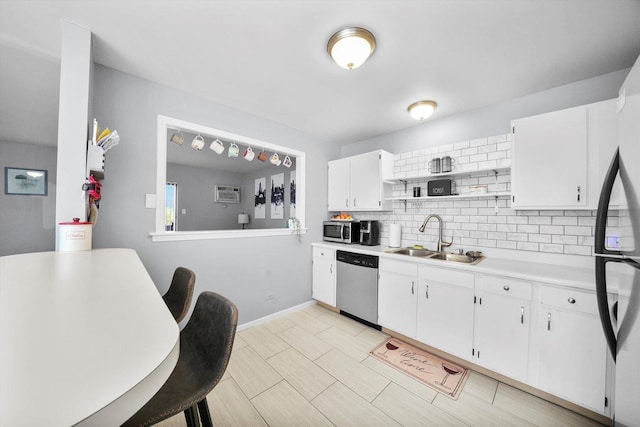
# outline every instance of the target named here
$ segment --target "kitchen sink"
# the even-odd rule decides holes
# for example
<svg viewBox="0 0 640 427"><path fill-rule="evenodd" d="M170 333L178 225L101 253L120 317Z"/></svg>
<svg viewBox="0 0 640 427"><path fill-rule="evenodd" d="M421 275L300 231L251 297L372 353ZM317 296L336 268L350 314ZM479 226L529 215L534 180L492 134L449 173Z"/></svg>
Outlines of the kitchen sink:
<svg viewBox="0 0 640 427"><path fill-rule="evenodd" d="M384 252L394 254L411 256L451 262L464 263L474 265L480 262L485 257L481 256L476 257L463 254L442 252L424 249L418 249L410 247L405 248L391 249Z"/></svg>
<svg viewBox="0 0 640 427"><path fill-rule="evenodd" d="M438 252L424 249L418 249L410 247L405 248L387 250L386 252L389 253L421 257L427 257L433 254L435 254Z"/></svg>

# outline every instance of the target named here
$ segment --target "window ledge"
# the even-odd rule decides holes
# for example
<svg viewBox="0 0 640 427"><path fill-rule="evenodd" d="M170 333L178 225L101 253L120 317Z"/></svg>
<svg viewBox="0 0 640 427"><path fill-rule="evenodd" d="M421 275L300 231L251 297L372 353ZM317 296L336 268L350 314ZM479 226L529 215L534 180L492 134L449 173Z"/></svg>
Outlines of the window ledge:
<svg viewBox="0 0 640 427"><path fill-rule="evenodd" d="M294 235L298 232L305 235L307 228L302 228L298 230L282 228L284 229L256 229L234 230L191 231L164 232L158 233L149 233L153 242L172 241L203 240L211 240L231 238L265 237L276 236Z"/></svg>

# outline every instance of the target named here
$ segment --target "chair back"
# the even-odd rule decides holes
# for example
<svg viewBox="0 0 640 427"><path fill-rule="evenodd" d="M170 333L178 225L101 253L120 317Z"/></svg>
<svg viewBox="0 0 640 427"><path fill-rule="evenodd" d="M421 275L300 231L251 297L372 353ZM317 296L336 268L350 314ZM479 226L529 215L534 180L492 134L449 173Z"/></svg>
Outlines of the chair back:
<svg viewBox="0 0 640 427"><path fill-rule="evenodd" d="M183 267L178 267L174 272L170 287L163 298L166 304L177 323L183 320L188 312L191 302L195 285L195 273L190 269Z"/></svg>
<svg viewBox="0 0 640 427"><path fill-rule="evenodd" d="M182 351L180 358L188 358L193 372L201 376L201 390L205 395L209 393L221 379L228 365L235 336L238 318L238 310L234 303L225 297L216 293L208 291L199 295L193 312L186 326L181 332L181 347Z"/></svg>

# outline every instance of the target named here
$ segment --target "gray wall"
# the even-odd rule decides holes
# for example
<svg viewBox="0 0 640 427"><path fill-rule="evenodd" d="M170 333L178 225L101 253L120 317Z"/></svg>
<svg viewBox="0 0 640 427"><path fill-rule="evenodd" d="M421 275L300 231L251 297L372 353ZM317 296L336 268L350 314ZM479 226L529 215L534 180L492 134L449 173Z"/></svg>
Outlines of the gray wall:
<svg viewBox="0 0 640 427"><path fill-rule="evenodd" d="M410 128L345 145L341 151L341 158L378 149L383 149L396 154L412 151L429 146L445 144L472 139L510 133L510 120L614 98L618 96L618 90L629 70L625 69L593 78L584 80L482 108L461 113L438 119L437 112L433 119Z"/></svg>
<svg viewBox="0 0 640 427"><path fill-rule="evenodd" d="M177 221L178 225L177 230L182 231L236 229L241 228L237 222L237 215L243 211L241 204L225 203L215 203L215 184L240 186L244 178L242 174L238 174L206 168L172 164L167 164L167 181L178 183ZM249 197L246 192L241 190L241 199ZM186 209L186 214L181 213Z"/></svg>
<svg viewBox="0 0 640 427"><path fill-rule="evenodd" d="M55 147L23 143L5 142L0 141L0 256L13 254L54 250L55 244L56 175L56 161L57 151ZM48 196L5 195L5 167L31 168L47 170L48 184Z"/></svg>
<svg viewBox="0 0 640 427"><path fill-rule="evenodd" d="M231 298L239 307L240 322L244 323L310 300L311 296L311 242L321 240L321 222L326 219L327 179L327 161L338 156L339 150L335 145L313 139L292 129L212 103L196 96L187 94L101 66L96 64L94 87L94 112L101 124L117 130L121 138L120 144L107 153L99 217L94 232L93 247L127 247L135 249L161 292L166 291L174 269L181 265L191 268L197 273L196 294L205 290L217 291ZM145 193L155 193L157 114L169 116L303 151L307 153L307 194L306 219L309 230L299 242L295 235L230 239L152 243L149 234L155 227L155 210L144 208ZM265 299L267 293L276 294L270 302Z"/></svg>
<svg viewBox="0 0 640 427"><path fill-rule="evenodd" d="M269 164L263 169L247 174L244 181L243 190L248 191L251 197L244 197L243 208L244 212L250 215L250 223L247 228L259 229L262 228L282 228L286 227L287 220L291 217L290 212L290 174L291 170L281 166L279 167ZM271 179L272 175L280 174L284 174L285 195L284 206L284 219L271 219ZM265 177L266 194L265 219L256 219L254 214L255 210L255 202L254 198L255 186L255 179ZM294 165L291 169L295 169ZM309 195L306 199L309 200Z"/></svg>

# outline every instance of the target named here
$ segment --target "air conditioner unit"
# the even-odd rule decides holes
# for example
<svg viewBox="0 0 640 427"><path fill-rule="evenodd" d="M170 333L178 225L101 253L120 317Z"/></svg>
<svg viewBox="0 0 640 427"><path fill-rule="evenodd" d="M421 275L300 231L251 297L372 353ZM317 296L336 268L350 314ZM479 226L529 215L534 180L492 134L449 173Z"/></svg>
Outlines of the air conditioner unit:
<svg viewBox="0 0 640 427"><path fill-rule="evenodd" d="M240 203L240 187L235 186L223 185L215 185L215 202L226 203Z"/></svg>

